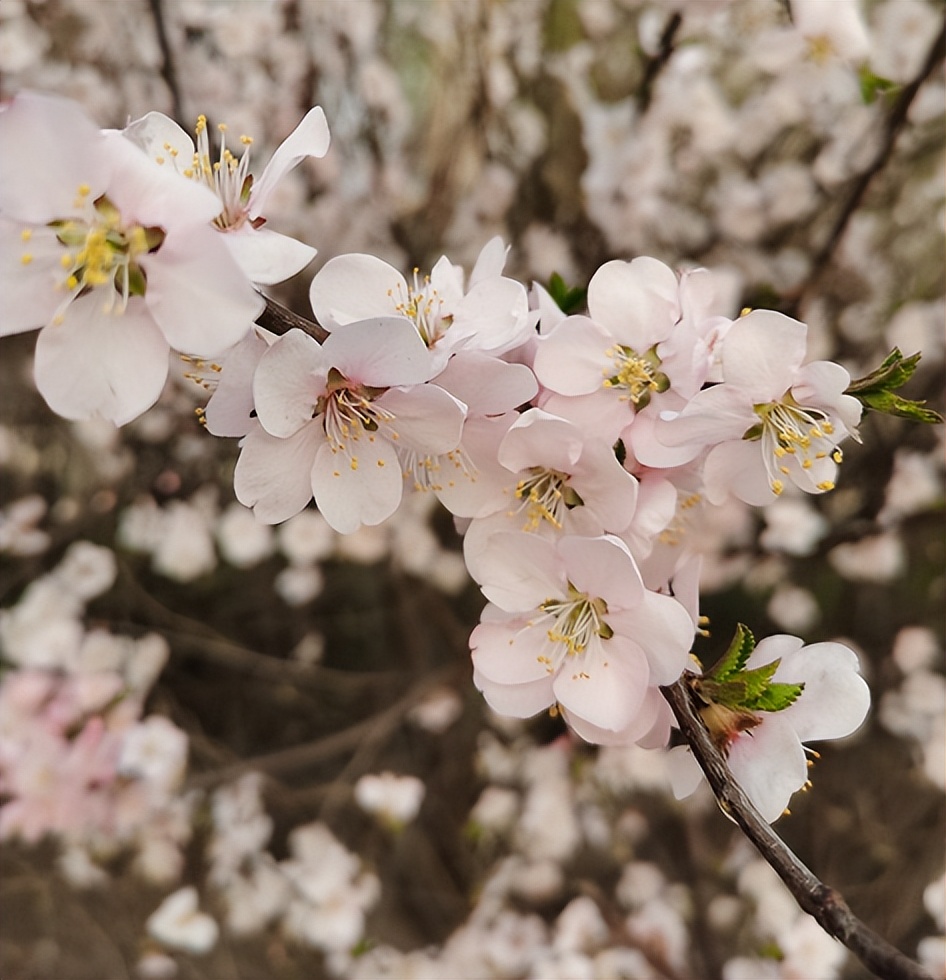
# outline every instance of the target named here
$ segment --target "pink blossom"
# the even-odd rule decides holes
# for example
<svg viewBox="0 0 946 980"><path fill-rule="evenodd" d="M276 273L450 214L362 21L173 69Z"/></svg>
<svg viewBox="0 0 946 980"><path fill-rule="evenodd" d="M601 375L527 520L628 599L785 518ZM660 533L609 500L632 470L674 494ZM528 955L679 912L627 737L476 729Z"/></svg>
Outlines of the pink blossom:
<svg viewBox="0 0 946 980"><path fill-rule="evenodd" d="M398 448L424 457L445 454L458 447L465 407L440 387L426 383L433 373L430 355L411 323L399 317L351 323L320 345L301 331L293 330L274 343L261 357L254 379L254 399L259 422L245 437L235 474L236 497L267 523L280 523L302 510L312 495L329 524L341 533L351 533L363 524L376 525L390 516L401 501L403 478Z"/></svg>
<svg viewBox="0 0 946 980"><path fill-rule="evenodd" d="M218 161L211 160L206 117L198 117L196 145L182 128L162 113L152 112L130 124L122 134L162 165L168 161L177 172L209 187L217 196L219 212L213 219L214 228L224 233L223 239L240 266L251 280L262 285L279 283L301 271L317 255L315 249L295 239L264 228L266 204L277 182L307 157L322 157L328 152L330 136L324 113L320 107L313 107L296 128L277 149L257 181L250 172L252 137L240 136L241 152L238 158L226 145L227 125L219 124L220 146Z"/></svg>
<svg viewBox="0 0 946 980"><path fill-rule="evenodd" d="M655 438L666 446L688 448L693 458L707 447L712 447L705 461L704 476L708 500L719 504L730 492L749 504L763 505L782 492L787 479L810 494L833 489L841 454L838 444L849 435L855 435L862 408L856 398L844 393L851 380L846 370L832 361L805 362L807 325L778 313L759 309L741 318L729 330L722 344L722 383L698 392L675 417L661 420L654 429Z"/></svg>
<svg viewBox="0 0 946 980"><path fill-rule="evenodd" d="M73 420L101 416L123 425L156 402L167 377L169 347L202 356L214 356L240 340L261 310L263 302L209 225L220 205L212 193L157 166L120 134L100 132L72 101L25 92L18 95L0 114L0 140L5 148L0 197L0 293L3 297L2 334L40 328L35 361L36 386L55 412Z"/></svg>
<svg viewBox="0 0 946 980"><path fill-rule="evenodd" d="M858 672L858 659L854 652L840 643L824 642L806 646L800 638L782 634L765 638L756 647L746 665L750 670L781 659L772 681L779 683L804 684L804 690L796 701L779 712L758 712L758 724L746 731L731 732L727 752L729 765L737 781L767 821L772 822L783 813L792 795L808 781L808 767L803 742L842 738L854 732L866 717L870 702L869 688ZM671 750L670 774L677 799L691 794L700 782L701 772L687 749L680 747Z"/></svg>
<svg viewBox="0 0 946 980"><path fill-rule="evenodd" d="M558 703L581 734L583 724L611 732L624 732L629 741L646 734L656 719L649 711L642 712L649 684L671 683L683 670L694 629L688 613L672 598L647 591L626 545L611 536L588 538L566 536L554 542L523 532L501 532L492 536L470 570L490 602L471 638L475 683L498 712L524 718Z"/></svg>

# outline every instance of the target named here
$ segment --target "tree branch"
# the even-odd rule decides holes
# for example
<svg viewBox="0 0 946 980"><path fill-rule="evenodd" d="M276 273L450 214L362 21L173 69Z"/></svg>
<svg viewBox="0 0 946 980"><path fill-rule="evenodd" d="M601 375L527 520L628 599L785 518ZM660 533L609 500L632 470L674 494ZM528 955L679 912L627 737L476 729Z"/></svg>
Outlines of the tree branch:
<svg viewBox="0 0 946 980"><path fill-rule="evenodd" d="M860 205L871 181L884 167L890 159L894 145L907 119L909 110L920 89L946 55L946 18L939 33L931 46L923 65L916 78L901 89L886 120L880 147L868 167L854 180L849 193L825 241L813 258L811 274L798 293L799 300L817 280L822 273L838 245L848 224Z"/></svg>
<svg viewBox="0 0 946 980"><path fill-rule="evenodd" d="M300 329L315 339L318 343L323 343L330 334L316 322L302 317L268 297L263 296L267 305L256 321L257 324L275 334L282 335L294 328Z"/></svg>
<svg viewBox="0 0 946 980"><path fill-rule="evenodd" d="M869 928L855 916L841 894L818 879L798 858L764 820L734 778L724 757L716 747L698 714L688 679L691 675L686 675L661 691L672 709L685 739L706 777L723 811L736 823L782 880L802 909L816 919L823 929L846 946L866 967L883 980L932 980L922 968Z"/></svg>
<svg viewBox="0 0 946 980"><path fill-rule="evenodd" d="M172 115L179 124L186 125L183 116L183 105L172 51L165 24L162 0L149 0L149 5L155 25L156 34L162 57L160 73L170 92L172 107Z"/></svg>

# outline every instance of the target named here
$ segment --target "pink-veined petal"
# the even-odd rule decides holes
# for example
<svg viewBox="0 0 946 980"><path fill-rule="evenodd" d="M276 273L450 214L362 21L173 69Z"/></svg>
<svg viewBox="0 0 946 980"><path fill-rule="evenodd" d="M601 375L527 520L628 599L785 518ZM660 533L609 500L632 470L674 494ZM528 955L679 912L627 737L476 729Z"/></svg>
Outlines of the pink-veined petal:
<svg viewBox="0 0 946 980"><path fill-rule="evenodd" d="M713 448L709 453L704 464L704 475L706 498L711 504L720 504L731 494L753 506L761 506L773 502L776 496L770 485L763 460L761 447L757 441L726 442Z"/></svg>
<svg viewBox="0 0 946 980"><path fill-rule="evenodd" d="M766 310L756 310L735 321L723 340L722 347L723 378L727 385L734 385L744 392L750 403L759 403L781 398L793 382L796 372L803 362L806 351L807 325L777 312Z"/></svg>
<svg viewBox="0 0 946 980"><path fill-rule="evenodd" d="M446 367L432 380L466 405L470 416L497 416L509 412L530 401L538 392L538 385L532 370L525 365L505 362L494 356L478 351L459 351L451 357Z"/></svg>
<svg viewBox="0 0 946 980"><path fill-rule="evenodd" d="M337 256L329 260L315 276L310 286L310 303L317 320L329 331L354 322L398 314L398 304L409 301L407 282L398 270L383 260L372 255L353 253Z"/></svg>
<svg viewBox="0 0 946 980"><path fill-rule="evenodd" d="M323 441L317 423L307 426L285 439L276 438L265 431L258 423L254 423L241 444L241 452L234 471L234 488L237 499L245 506L252 508L257 518L264 523L275 524L287 520L304 509L312 498L311 471L317 450Z"/></svg>
<svg viewBox="0 0 946 980"><path fill-rule="evenodd" d="M649 671L645 655L632 641L616 636L608 640L597 639L589 645L581 655L567 658L553 680L553 690L558 701L572 714L604 729L618 732L630 725L641 705L648 685Z"/></svg>
<svg viewBox="0 0 946 980"><path fill-rule="evenodd" d="M240 268L252 282L262 285L270 285L282 282L303 270L316 255L316 249L296 239L265 228L255 229L245 223L241 228L221 233L223 239Z"/></svg>
<svg viewBox="0 0 946 980"><path fill-rule="evenodd" d="M429 352L410 320L400 317L380 317L351 324L333 333L322 346L326 363L335 368L352 381L371 387L387 387L420 384L429 380L434 372Z"/></svg>
<svg viewBox="0 0 946 980"><path fill-rule="evenodd" d="M606 617L608 624L615 632L632 638L646 653L651 667L653 684L664 685L673 683L681 674L688 664L688 656L694 637L694 627L691 617L682 604L672 597L645 590L642 600L630 610L619 610Z"/></svg>
<svg viewBox="0 0 946 980"><path fill-rule="evenodd" d="M389 432L392 438L397 434L397 445L424 454L439 455L454 451L459 444L465 416L465 407L450 394L433 384L422 384L407 390L392 388L378 398L376 404L394 415L394 421L384 427L385 432Z"/></svg>
<svg viewBox="0 0 946 980"><path fill-rule="evenodd" d="M533 610L549 598L564 598L566 594L565 568L552 543L535 535L522 532L498 532L490 537L481 550L474 554L465 552L468 568L472 576L481 586L484 595L497 606L508 612L525 612Z"/></svg>
<svg viewBox="0 0 946 980"><path fill-rule="evenodd" d="M595 322L585 316L570 316L560 322L551 333L538 339L533 368L541 384L560 394L569 396L586 395L601 389L604 380L608 375L612 362L605 352L614 345L614 338Z"/></svg>
<svg viewBox="0 0 946 980"><path fill-rule="evenodd" d="M497 683L513 685L533 682L549 676L547 661L538 659L549 654L550 642L543 628L522 625L522 619L509 623L481 623L472 632L470 639L474 668L483 676Z"/></svg>
<svg viewBox="0 0 946 980"><path fill-rule="evenodd" d="M469 278L468 287L472 290L475 285L481 281L501 276L509 250L501 236L495 236L481 249Z"/></svg>
<svg viewBox="0 0 946 980"><path fill-rule="evenodd" d="M571 423L537 408L531 408L519 416L518 420L511 426L499 448L498 461L512 473L536 466L570 474L582 452L582 433Z"/></svg>
<svg viewBox="0 0 946 980"><path fill-rule="evenodd" d="M614 454L612 446L593 438L587 438L580 459L572 471L570 485L581 497L586 508L593 512L604 528L611 532L621 532L628 526L634 516L638 495L638 480L621 466Z"/></svg>
<svg viewBox="0 0 946 980"><path fill-rule="evenodd" d="M681 800L693 794L699 786L703 779L703 773L688 747L680 745L671 748L667 754L666 761L667 771L675 799Z"/></svg>
<svg viewBox="0 0 946 980"><path fill-rule="evenodd" d="M105 138L76 102L64 98L26 91L17 94L0 113L0 145L4 149L0 158L0 211L12 219L42 224L54 219L72 216L77 210L74 205L79 187L84 184L90 188L89 198L93 200L106 190L111 179L113 165L105 149Z"/></svg>
<svg viewBox="0 0 946 980"><path fill-rule="evenodd" d="M133 121L121 131L123 136L137 146L152 160L163 161L161 165L173 168L176 161L181 167L191 167L195 148L193 140L183 128L163 113L152 111Z"/></svg>
<svg viewBox="0 0 946 980"><path fill-rule="evenodd" d="M53 230L45 227L32 227L0 218L0 294L3 306L0 322L0 336L11 335L40 327L49 322L63 301L64 294L60 285L64 271L60 263L64 251Z"/></svg>
<svg viewBox="0 0 946 980"><path fill-rule="evenodd" d="M515 416L511 413L497 418L469 418L464 424L458 458L440 459L437 496L453 515L468 518L484 517L497 511L508 504L509 496L504 488L510 477L509 472L498 464L496 457L497 447Z"/></svg>
<svg viewBox="0 0 946 980"><path fill-rule="evenodd" d="M678 283L675 273L660 261L649 257L639 257L630 262L615 260L607 262L598 269L588 284L588 307L590 316L610 333L620 343L630 347L639 354L645 353L648 349L666 338L679 318Z"/></svg>
<svg viewBox="0 0 946 980"><path fill-rule="evenodd" d="M593 598L602 598L613 610L635 608L643 600L644 588L640 573L634 560L624 543L614 536L607 535L594 538L571 536L560 539L557 546L566 566L568 579L577 589Z"/></svg>
<svg viewBox="0 0 946 980"><path fill-rule="evenodd" d="M122 426L152 406L160 395L168 373L168 345L140 299L132 299L122 315L102 313L100 296L94 292L76 300L70 305L63 323L46 326L37 337L34 370L37 387L52 409L68 419L84 419L100 416Z"/></svg>
<svg viewBox="0 0 946 980"><path fill-rule="evenodd" d="M253 376L253 398L256 411L262 425L271 435L282 438L288 437L312 420L320 396L324 393L326 369L322 350L315 340L300 330L292 329L273 343L262 355Z"/></svg>
<svg viewBox="0 0 946 980"><path fill-rule="evenodd" d="M807 761L802 745L790 722L777 713L764 715L760 725L737 737L730 748L728 762L736 780L767 822L774 822L785 810L793 793L800 789L808 779Z"/></svg>
<svg viewBox="0 0 946 980"><path fill-rule="evenodd" d="M670 447L714 445L732 439L741 439L745 432L760 420L742 389L725 385L717 385L699 392L674 418L660 417L653 419L653 436L658 442Z"/></svg>
<svg viewBox="0 0 946 980"><path fill-rule="evenodd" d="M832 642L822 642L807 646L783 659L774 677L775 682L805 683L805 689L799 699L779 714L789 721L802 741L842 738L851 734L863 723L870 706L870 692L867 684L858 672L859 664L856 653L841 644Z"/></svg>
<svg viewBox="0 0 946 980"><path fill-rule="evenodd" d="M312 490L318 507L329 524L340 534L354 533L361 525L377 525L393 514L401 501L403 480L397 455L391 443L379 435L362 432L348 440L345 452L335 451L326 443L320 447L312 471Z"/></svg>
<svg viewBox="0 0 946 980"><path fill-rule="evenodd" d="M221 354L244 337L265 305L262 296L256 292L233 258L217 232L208 224L168 234L159 251L147 257L147 292L145 298L148 307L171 346L177 350L203 357Z"/></svg>
<svg viewBox="0 0 946 980"><path fill-rule="evenodd" d="M662 722L661 704L666 707L666 703L654 687L648 687L643 701L629 724L622 729L616 731L600 727L574 714L563 706L563 714L567 723L584 740L594 744L614 746L625 746L638 743Z"/></svg>
<svg viewBox="0 0 946 980"><path fill-rule="evenodd" d="M551 677L525 684L515 685L500 684L490 680L474 670L473 682L493 710L504 716L523 718L531 717L551 706L555 700L552 690Z"/></svg>
<svg viewBox="0 0 946 980"><path fill-rule="evenodd" d="M307 157L322 157L327 153L330 143L330 133L324 112L321 107L312 107L293 131L276 150L252 189L249 205L249 215L251 219L260 216L264 211L271 192L280 179Z"/></svg>
<svg viewBox="0 0 946 980"><path fill-rule="evenodd" d="M212 434L219 437L242 437L254 425L252 415L254 411L253 378L260 359L267 350L274 337L258 327L250 331L224 358L218 383L205 408L204 417L207 429Z"/></svg>

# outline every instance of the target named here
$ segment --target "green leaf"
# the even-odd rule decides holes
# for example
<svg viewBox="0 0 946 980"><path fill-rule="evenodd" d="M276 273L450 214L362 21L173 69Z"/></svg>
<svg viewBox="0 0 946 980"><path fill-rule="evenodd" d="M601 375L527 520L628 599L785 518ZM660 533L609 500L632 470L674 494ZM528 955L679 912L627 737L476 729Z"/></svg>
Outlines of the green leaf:
<svg viewBox="0 0 946 980"><path fill-rule="evenodd" d="M772 677L780 664L780 660L776 660L753 670L744 670L739 674L739 678L746 685L746 696L743 706L753 709L757 707L757 702L769 687Z"/></svg>
<svg viewBox="0 0 946 980"><path fill-rule="evenodd" d="M887 78L875 74L868 66L864 64L859 71L859 79L861 96L865 104L871 104L877 99L878 95L885 94L900 87L897 83Z"/></svg>
<svg viewBox="0 0 946 980"><path fill-rule="evenodd" d="M941 424L944 420L943 416L931 409L924 408L925 402L906 399L889 391L883 391L855 395L867 408L890 415L929 424Z"/></svg>
<svg viewBox="0 0 946 980"><path fill-rule="evenodd" d="M738 624L732 641L729 648L726 652L707 674L707 678L719 682L730 680L745 667L746 663L755 647L755 640L750 630L742 624Z"/></svg>
<svg viewBox="0 0 946 980"><path fill-rule="evenodd" d="M893 390L900 387L908 381L915 371L923 353L919 352L905 358L899 348L894 347L879 367L864 377L851 382L844 393L853 395L882 390Z"/></svg>
<svg viewBox="0 0 946 980"><path fill-rule="evenodd" d="M896 346L878 368L862 378L853 381L844 392L857 398L865 408L914 421L930 424L938 424L945 421L940 414L924 407L925 401L910 400L894 394L894 390L903 386L913 376L921 356L919 352L905 358Z"/></svg>
<svg viewBox="0 0 946 980"><path fill-rule="evenodd" d="M554 272L549 279L548 292L559 307L566 314L571 314L583 308L586 300L587 290L579 287L568 287L562 276Z"/></svg>
<svg viewBox="0 0 946 980"><path fill-rule="evenodd" d="M770 712L780 711L794 703L804 690L804 683L794 684L777 682L769 684L767 688L759 697L754 707L758 710Z"/></svg>

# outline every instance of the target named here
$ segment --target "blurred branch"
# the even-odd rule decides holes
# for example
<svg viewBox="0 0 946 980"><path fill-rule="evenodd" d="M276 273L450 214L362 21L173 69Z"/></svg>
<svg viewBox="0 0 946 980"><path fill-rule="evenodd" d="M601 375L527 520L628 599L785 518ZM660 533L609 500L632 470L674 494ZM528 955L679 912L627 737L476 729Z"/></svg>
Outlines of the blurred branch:
<svg viewBox="0 0 946 980"><path fill-rule="evenodd" d="M859 207L871 181L890 160L894 145L907 120L909 110L920 89L946 55L946 18L939 33L931 46L921 69L915 79L901 89L887 117L878 151L869 165L854 181L838 216L825 241L813 258L811 273L798 292L793 306L797 307L806 293L820 277L838 245L852 217Z"/></svg>
<svg viewBox="0 0 946 980"><path fill-rule="evenodd" d="M761 816L734 778L722 753L717 749L697 712L686 673L680 680L661 690L671 707L686 741L703 772L723 812L736 823L782 880L802 909L815 918L825 931L845 945L866 967L883 980L933 980L922 968L869 928L855 916L840 893L822 882L804 865Z"/></svg>
<svg viewBox="0 0 946 980"><path fill-rule="evenodd" d="M270 753L245 759L233 765L192 776L187 783L187 789L213 787L251 771L260 771L270 776L307 767L360 747L367 740L373 742L388 737L401 723L407 712L432 690L442 685L459 672L460 665L452 664L417 681L405 694L386 709L359 723L317 740Z"/></svg>
<svg viewBox="0 0 946 980"><path fill-rule="evenodd" d="M282 335L294 328L300 329L315 339L318 343L323 343L329 336L328 332L318 324L313 321L298 315L269 297L264 297L267 306L257 319L257 324L275 334Z"/></svg>
<svg viewBox="0 0 946 980"><path fill-rule="evenodd" d="M675 50L675 41L676 35L682 23L682 16L679 11L672 13L665 26L660 38L657 53L647 60L643 78L637 93L637 101L639 110L641 114L647 111L653 95L653 87L660 72L669 61Z"/></svg>
<svg viewBox="0 0 946 980"><path fill-rule="evenodd" d="M149 0L149 5L155 25L156 34L162 57L161 68L161 75L168 87L171 96L172 114L175 120L182 125L185 125L182 99L173 55L166 29L162 0Z"/></svg>

